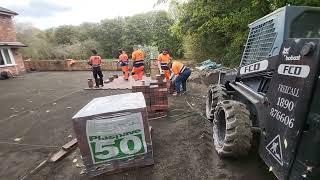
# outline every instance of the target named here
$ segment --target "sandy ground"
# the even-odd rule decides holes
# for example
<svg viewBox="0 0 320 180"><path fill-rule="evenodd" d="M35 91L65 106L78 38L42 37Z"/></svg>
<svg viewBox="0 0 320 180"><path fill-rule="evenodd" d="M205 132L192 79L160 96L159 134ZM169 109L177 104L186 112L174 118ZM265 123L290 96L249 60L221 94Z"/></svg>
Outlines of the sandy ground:
<svg viewBox="0 0 320 180"><path fill-rule="evenodd" d="M0 179L19 179L45 159L49 154L58 150L60 146L71 140L68 136L74 134L71 119L73 115L93 98L98 97L129 92L125 91L104 90L100 91L86 91L82 89L87 86L86 78L91 76L90 72L41 72L28 74L22 77L11 80L0 81L0 163ZM206 88L198 84L189 83L189 93L178 97L170 97L170 108L169 117L149 122L153 127L153 138L155 166L134 169L111 175L102 175L91 179L97 180L108 179L128 179L132 180L149 179L219 179L243 179L247 180L262 179L274 179L273 175L267 171L267 168L259 158L256 150L252 150L248 157L236 160L223 160L218 157L212 145L212 132L211 125L203 118ZM79 151L77 150L61 161L48 166L28 179L41 180L48 180L89 179L80 175L81 168L76 167L72 161L76 158L81 163ZM114 73L104 72L105 77ZM17 138L22 138L17 143L13 140Z"/></svg>

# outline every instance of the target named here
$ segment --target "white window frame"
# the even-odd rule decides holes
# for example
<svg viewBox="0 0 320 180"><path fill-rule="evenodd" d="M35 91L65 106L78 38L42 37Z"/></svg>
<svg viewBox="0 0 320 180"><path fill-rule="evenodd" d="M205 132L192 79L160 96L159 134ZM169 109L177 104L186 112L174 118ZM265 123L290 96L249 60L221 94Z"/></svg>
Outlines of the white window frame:
<svg viewBox="0 0 320 180"><path fill-rule="evenodd" d="M0 48L1 53L0 54L2 57L4 61L4 65L0 65L0 67L15 66L16 64L14 57L10 48ZM11 60L11 64L8 64L6 58L5 58L3 50L6 49L7 49Z"/></svg>

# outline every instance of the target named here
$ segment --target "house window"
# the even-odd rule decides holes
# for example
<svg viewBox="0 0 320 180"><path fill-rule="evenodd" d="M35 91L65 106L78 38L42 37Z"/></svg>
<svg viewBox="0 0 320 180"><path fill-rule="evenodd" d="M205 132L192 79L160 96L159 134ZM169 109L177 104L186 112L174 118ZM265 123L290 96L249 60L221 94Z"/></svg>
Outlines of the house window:
<svg viewBox="0 0 320 180"><path fill-rule="evenodd" d="M1 48L0 51L0 66L13 65L15 65L15 62L12 54L11 49L5 48Z"/></svg>

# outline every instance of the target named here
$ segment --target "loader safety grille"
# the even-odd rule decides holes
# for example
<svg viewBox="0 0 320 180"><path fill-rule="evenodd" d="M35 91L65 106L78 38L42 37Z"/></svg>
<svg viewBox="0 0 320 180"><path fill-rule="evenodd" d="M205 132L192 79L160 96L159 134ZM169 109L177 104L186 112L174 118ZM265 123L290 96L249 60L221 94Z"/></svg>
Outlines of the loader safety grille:
<svg viewBox="0 0 320 180"><path fill-rule="evenodd" d="M242 58L240 66L244 66L250 64L266 59L271 50L272 50L273 44L276 38L276 34L274 26L274 22L273 20L269 20L269 21L254 27L250 29L250 32L248 38Z"/></svg>

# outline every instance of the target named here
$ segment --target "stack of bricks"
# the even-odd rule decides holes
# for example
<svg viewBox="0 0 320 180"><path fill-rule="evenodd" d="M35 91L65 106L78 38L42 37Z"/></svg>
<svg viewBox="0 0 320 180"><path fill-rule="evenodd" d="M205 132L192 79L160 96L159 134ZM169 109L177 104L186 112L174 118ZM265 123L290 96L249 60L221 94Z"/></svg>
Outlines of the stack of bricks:
<svg viewBox="0 0 320 180"><path fill-rule="evenodd" d="M163 80L163 76L158 75L156 76L157 80L152 80L147 82L146 81L144 85L136 86L132 86L132 91L135 92L142 92L145 98L146 103L148 112L148 118L154 118L167 115L168 107L168 91L166 87L166 82L167 81Z"/></svg>

